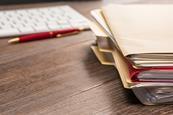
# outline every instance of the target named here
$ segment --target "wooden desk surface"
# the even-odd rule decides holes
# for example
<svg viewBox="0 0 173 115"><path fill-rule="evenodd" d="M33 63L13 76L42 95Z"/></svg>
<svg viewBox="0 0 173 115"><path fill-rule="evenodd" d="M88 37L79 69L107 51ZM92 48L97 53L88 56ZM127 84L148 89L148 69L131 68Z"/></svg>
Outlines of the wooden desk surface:
<svg viewBox="0 0 173 115"><path fill-rule="evenodd" d="M144 106L138 102L134 95L130 92L123 89L121 82L115 68L101 65L97 60L95 56L90 49L90 45L94 42L95 38L92 32L88 31L75 36L58 39L46 40L20 44L12 45L7 44L8 39L0 39L0 115L65 115L157 115L173 114L173 106L169 105L155 106ZM12 9L21 7L54 6L54 5L67 4L72 6L89 18L89 11L102 5L100 1L91 2L61 2L45 4L18 5L14 6L2 6L0 9Z"/></svg>

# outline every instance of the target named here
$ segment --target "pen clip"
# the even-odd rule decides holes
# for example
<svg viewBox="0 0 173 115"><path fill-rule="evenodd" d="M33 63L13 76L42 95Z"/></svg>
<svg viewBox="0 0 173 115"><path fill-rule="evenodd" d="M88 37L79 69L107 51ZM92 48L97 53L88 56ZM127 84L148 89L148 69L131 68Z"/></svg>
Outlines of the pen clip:
<svg viewBox="0 0 173 115"><path fill-rule="evenodd" d="M56 38L57 37L58 38L67 36L74 35L80 33L80 31L74 31L74 32L62 34L57 34Z"/></svg>

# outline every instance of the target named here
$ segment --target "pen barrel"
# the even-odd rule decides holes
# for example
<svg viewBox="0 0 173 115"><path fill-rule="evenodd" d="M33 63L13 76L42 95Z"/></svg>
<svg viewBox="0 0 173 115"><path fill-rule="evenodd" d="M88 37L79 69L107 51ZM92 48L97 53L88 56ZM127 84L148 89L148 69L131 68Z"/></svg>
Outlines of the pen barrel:
<svg viewBox="0 0 173 115"><path fill-rule="evenodd" d="M49 32L45 32L34 34L24 36L19 38L19 42L25 42L37 40L41 40L45 39L56 38L57 36L70 35L70 33L80 32L80 30L78 29L63 29L65 30L61 30Z"/></svg>
<svg viewBox="0 0 173 115"><path fill-rule="evenodd" d="M44 32L42 33L34 34L21 37L20 36L19 42L24 42L37 40L41 40L46 39L54 37L50 35L49 32Z"/></svg>
<svg viewBox="0 0 173 115"><path fill-rule="evenodd" d="M69 34L72 33L76 32L80 32L80 30L78 29L73 28L69 29L66 29L57 31L53 31L54 36L61 35Z"/></svg>

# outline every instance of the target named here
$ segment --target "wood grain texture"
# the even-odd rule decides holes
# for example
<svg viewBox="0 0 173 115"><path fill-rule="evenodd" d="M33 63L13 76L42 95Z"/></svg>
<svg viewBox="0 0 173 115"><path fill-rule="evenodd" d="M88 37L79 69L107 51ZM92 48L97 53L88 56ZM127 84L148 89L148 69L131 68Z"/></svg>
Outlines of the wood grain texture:
<svg viewBox="0 0 173 115"><path fill-rule="evenodd" d="M92 32L88 31L75 36L58 39L45 40L13 45L6 44L9 38L4 39L0 39L0 115L149 115L162 115L173 114L172 105L152 106L143 106L135 97L131 91L123 89L119 76L115 68L101 65L97 60L90 48L90 45L94 42L95 38ZM90 10L101 6L101 1L76 2L62 2L38 4L19 5L11 6L1 6L0 9L13 9L20 8L50 6L66 4L70 5L89 18L89 12Z"/></svg>

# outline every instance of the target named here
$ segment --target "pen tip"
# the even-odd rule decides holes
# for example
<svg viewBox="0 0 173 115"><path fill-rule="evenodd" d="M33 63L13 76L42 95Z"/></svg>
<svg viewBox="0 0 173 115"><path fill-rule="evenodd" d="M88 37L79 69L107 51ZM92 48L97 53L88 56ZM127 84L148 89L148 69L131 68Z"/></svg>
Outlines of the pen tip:
<svg viewBox="0 0 173 115"><path fill-rule="evenodd" d="M19 38L16 38L9 40L8 43L15 43L19 42Z"/></svg>

